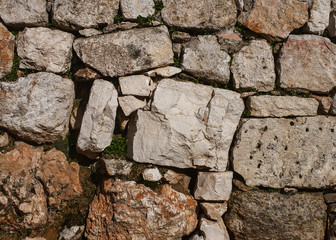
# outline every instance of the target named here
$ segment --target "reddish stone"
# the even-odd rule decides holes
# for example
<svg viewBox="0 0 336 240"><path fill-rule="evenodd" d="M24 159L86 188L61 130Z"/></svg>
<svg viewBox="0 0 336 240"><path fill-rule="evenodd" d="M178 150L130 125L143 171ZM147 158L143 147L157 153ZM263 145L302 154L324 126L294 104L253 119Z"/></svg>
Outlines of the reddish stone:
<svg viewBox="0 0 336 240"><path fill-rule="evenodd" d="M0 79L4 77L9 73L10 73L12 68L14 55L14 43L15 39L13 35L9 32L5 26L0 22Z"/></svg>

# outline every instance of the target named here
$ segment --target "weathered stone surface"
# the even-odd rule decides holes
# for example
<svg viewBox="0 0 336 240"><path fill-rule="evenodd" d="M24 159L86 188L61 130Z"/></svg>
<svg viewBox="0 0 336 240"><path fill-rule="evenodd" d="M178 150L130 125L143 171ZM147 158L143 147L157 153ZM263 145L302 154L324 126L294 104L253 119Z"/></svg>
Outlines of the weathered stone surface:
<svg viewBox="0 0 336 240"><path fill-rule="evenodd" d="M326 202L326 203L330 204L328 203L335 203L336 201L336 193L328 193L324 195L324 198Z"/></svg>
<svg viewBox="0 0 336 240"><path fill-rule="evenodd" d="M146 100L144 99L140 99L136 97L132 96L121 96L123 97L118 97L119 106L120 106L126 117L127 116L128 116L136 110L144 108L146 105Z"/></svg>
<svg viewBox="0 0 336 240"><path fill-rule="evenodd" d="M222 218L221 220L221 218L217 221L212 221L205 218L201 218L200 223L200 230L203 234L204 238L204 240L230 240L230 238Z"/></svg>
<svg viewBox="0 0 336 240"><path fill-rule="evenodd" d="M336 93L333 97L333 100L331 110L331 114L336 115Z"/></svg>
<svg viewBox="0 0 336 240"><path fill-rule="evenodd" d="M10 73L12 68L14 55L14 47L15 39L14 37L0 21L0 79L4 77L9 73Z"/></svg>
<svg viewBox="0 0 336 240"><path fill-rule="evenodd" d="M146 17L154 13L154 1L152 0L120 0L120 5L123 16L126 19L135 20L140 14L142 17Z"/></svg>
<svg viewBox="0 0 336 240"><path fill-rule="evenodd" d="M233 163L234 171L242 175L248 186L262 186L276 188L292 187L307 188L325 188L335 185L336 173L335 165L336 161L336 136L335 132L336 124L336 117L315 116L317 117L300 117L293 119L274 119L270 118L262 119L251 119L243 121L242 125L237 136L237 141L233 151Z"/></svg>
<svg viewBox="0 0 336 240"><path fill-rule="evenodd" d="M191 177L190 177L187 175L181 173L177 173L171 170L168 170L164 175L164 180L168 182L171 184L175 185L176 184L181 183L184 188L187 189L190 183Z"/></svg>
<svg viewBox="0 0 336 240"><path fill-rule="evenodd" d="M158 27L135 29L97 36L92 38L80 38L75 40L74 44L74 48L77 54L84 63L97 70L105 76L115 77L134 73L136 72L168 65L173 63L173 57L172 46L167 27L163 26Z"/></svg>
<svg viewBox="0 0 336 240"><path fill-rule="evenodd" d="M161 180L162 178L162 176L159 170L157 169L159 168L147 168L149 169L145 169L142 174L144 180L149 181L156 182Z"/></svg>
<svg viewBox="0 0 336 240"><path fill-rule="evenodd" d="M132 169L133 163L125 160L117 159L104 158L103 161L107 172L110 176L121 175L126 175L130 174Z"/></svg>
<svg viewBox="0 0 336 240"><path fill-rule="evenodd" d="M253 96L249 97L246 103L250 116L263 117L274 117L297 116L312 116L317 115L319 104L317 100L313 98L306 98L291 96L276 96L265 95L261 96Z"/></svg>
<svg viewBox="0 0 336 240"><path fill-rule="evenodd" d="M88 29L83 29L78 31L80 35L87 37L95 36L97 35L101 35L102 33L102 32L96 29L92 28L86 28Z"/></svg>
<svg viewBox="0 0 336 240"><path fill-rule="evenodd" d="M191 41L191 36L190 34L186 32L174 31L172 34L172 39L174 43L184 43L189 41L190 39Z"/></svg>
<svg viewBox="0 0 336 240"><path fill-rule="evenodd" d="M332 106L333 100L331 97L326 97L314 95L311 96L316 99L319 103L319 113L324 114L328 114Z"/></svg>
<svg viewBox="0 0 336 240"><path fill-rule="evenodd" d="M268 91L273 90L275 83L275 73L274 60L271 46L270 46L266 40L253 40L249 45L242 48L239 52L234 55L232 64L231 68L233 75L233 80L235 89L248 90Z"/></svg>
<svg viewBox="0 0 336 240"><path fill-rule="evenodd" d="M304 89L320 93L326 93L336 86L336 45L331 42L328 38L312 35L290 35L280 52L280 80L282 84L281 87L288 89Z"/></svg>
<svg viewBox="0 0 336 240"><path fill-rule="evenodd" d="M336 1L332 0L331 8L331 12L329 18L329 24L327 29L329 34L331 37L335 37L336 35Z"/></svg>
<svg viewBox="0 0 336 240"><path fill-rule="evenodd" d="M118 93L115 88L113 84L107 81L103 80L95 80L92 86L88 103L83 117L80 131L77 142L77 149L83 154L90 158L95 158L97 154L96 153L102 152L106 147L110 145L112 138L115 126L116 113L118 105L117 99Z"/></svg>
<svg viewBox="0 0 336 240"><path fill-rule="evenodd" d="M36 28L26 28L23 32L19 34L17 42L17 49L18 55L21 59L20 64L20 68L28 69L32 69L40 71L45 71L57 73L64 73L70 69L72 56L72 45L74 40L74 36L69 33L42 27Z"/></svg>
<svg viewBox="0 0 336 240"><path fill-rule="evenodd" d="M310 11L310 16L309 20L307 24L307 30L310 32L322 35L324 31L328 26L329 24L329 16L331 9L331 0L314 0L313 3L312 7Z"/></svg>
<svg viewBox="0 0 336 240"><path fill-rule="evenodd" d="M197 216L195 212L197 204L195 200L190 196L175 191L168 185L164 185L159 195L143 185L139 185L132 181L125 182L109 180L104 183L104 194L101 193L95 197L91 205L89 215L87 220L86 235L87 239L91 240L102 239L100 240L127 239L162 239L173 240L189 234L196 228L197 222Z"/></svg>
<svg viewBox="0 0 336 240"><path fill-rule="evenodd" d="M6 132L2 134L0 134L0 148L7 146L9 143L9 138L7 133Z"/></svg>
<svg viewBox="0 0 336 240"><path fill-rule="evenodd" d="M58 0L54 0L53 7L53 16L52 20L53 24L61 28L72 30L78 30L86 28L98 28L105 25L113 24L115 15L117 15L119 7L119 0L74 0L68 1Z"/></svg>
<svg viewBox="0 0 336 240"><path fill-rule="evenodd" d="M95 80L101 78L101 75L95 71L87 67L83 68L82 68L76 71L74 75L74 80L79 82L84 81L90 81Z"/></svg>
<svg viewBox="0 0 336 240"><path fill-rule="evenodd" d="M14 134L24 139L38 143L53 142L63 139L68 131L68 125L74 97L74 85L72 81L61 77L52 73L42 73L31 74L26 77L22 78L15 82L0 82L0 126L7 129Z"/></svg>
<svg viewBox="0 0 336 240"><path fill-rule="evenodd" d="M209 82L214 81L225 84L229 82L230 78L230 66L229 68L230 56L226 52L221 50L218 42L216 36L210 35L206 35L202 36L199 36L191 41L184 48L184 52L181 65L182 69L191 74L204 80Z"/></svg>
<svg viewBox="0 0 336 240"><path fill-rule="evenodd" d="M85 227L83 226L73 226L70 228L65 227L61 233L58 239L59 240L77 240L82 239L82 238L84 231Z"/></svg>
<svg viewBox="0 0 336 240"><path fill-rule="evenodd" d="M225 221L226 225L234 235L235 239L240 240L244 239L273 240L293 239L304 240L323 240L326 224L326 206L321 193L300 193L292 195L284 195L277 192L273 193L258 191L252 191L250 192L234 192L229 203L229 210L225 216Z"/></svg>
<svg viewBox="0 0 336 240"><path fill-rule="evenodd" d="M0 186L2 190L0 194L0 228L13 230L19 228L34 229L42 226L46 223L49 214L47 205L56 208L63 206L65 200L68 200L79 195L82 191L79 181L79 168L78 164L73 162L69 164L64 154L54 149L44 152L42 147L35 148L22 142L16 142L14 150L0 155Z"/></svg>
<svg viewBox="0 0 336 240"><path fill-rule="evenodd" d="M171 66L167 66L167 67L160 68L152 70L146 73L147 75L151 77L155 77L157 75L162 77L167 78L171 77L181 72L182 70L179 68Z"/></svg>
<svg viewBox="0 0 336 240"><path fill-rule="evenodd" d="M128 95L143 96L147 97L149 96L152 89L151 87L153 83L150 77L149 77L142 75L132 75L134 76L120 77L119 79L119 83L122 95Z"/></svg>
<svg viewBox="0 0 336 240"><path fill-rule="evenodd" d="M12 27L20 27L45 26L48 22L48 14L46 10L46 0L2 0L0 6L0 14L1 18L6 25Z"/></svg>
<svg viewBox="0 0 336 240"><path fill-rule="evenodd" d="M247 11L243 11L239 17L238 21L256 33L264 35L270 39L279 40L286 38L294 29L302 27L308 20L308 5L306 2L302 2L295 0L255 0L252 9Z"/></svg>
<svg viewBox="0 0 336 240"><path fill-rule="evenodd" d="M195 199L199 200L212 201L225 201L229 199L232 189L232 184L233 172L199 172L197 179L197 184L195 188L195 192L194 195Z"/></svg>
<svg viewBox="0 0 336 240"><path fill-rule="evenodd" d="M202 202L200 205L203 211L206 215L208 217L211 219L216 221L220 219L224 214L227 210L227 202L221 203L215 203Z"/></svg>
<svg viewBox="0 0 336 240"><path fill-rule="evenodd" d="M151 111L146 111L138 110L134 117L129 124L128 137L128 147L127 156L132 159L138 162L146 162L160 165L171 166L182 168L190 168L205 167L215 170L226 170L228 158L228 153L235 130L244 108L243 102L240 98L239 94L232 91L210 87L203 85L199 85L189 82L181 82L170 79L165 79L160 81L156 89L151 107Z"/></svg>
<svg viewBox="0 0 336 240"><path fill-rule="evenodd" d="M236 21L237 11L236 5L234 0L221 1L219 0L199 0L196 5L195 2L191 0L183 0L179 1L171 0L162 0L164 7L161 12L162 17L165 23L171 26L182 28L204 29L208 29L217 30L223 28L227 28L235 25Z"/></svg>

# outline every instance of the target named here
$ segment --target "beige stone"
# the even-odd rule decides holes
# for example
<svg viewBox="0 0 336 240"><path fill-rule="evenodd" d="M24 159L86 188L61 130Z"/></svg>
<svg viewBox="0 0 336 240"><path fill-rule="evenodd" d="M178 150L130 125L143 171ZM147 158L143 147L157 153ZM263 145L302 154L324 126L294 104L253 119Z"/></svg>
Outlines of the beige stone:
<svg viewBox="0 0 336 240"><path fill-rule="evenodd" d="M200 205L203 211L206 215L209 218L216 221L220 219L224 214L227 210L227 202L221 203L217 203L201 202Z"/></svg>
<svg viewBox="0 0 336 240"><path fill-rule="evenodd" d="M144 99L140 99L133 96L120 96L122 97L118 97L118 99L119 105L124 113L125 116L129 116L132 113L139 109L141 109L145 107L146 105L146 100Z"/></svg>

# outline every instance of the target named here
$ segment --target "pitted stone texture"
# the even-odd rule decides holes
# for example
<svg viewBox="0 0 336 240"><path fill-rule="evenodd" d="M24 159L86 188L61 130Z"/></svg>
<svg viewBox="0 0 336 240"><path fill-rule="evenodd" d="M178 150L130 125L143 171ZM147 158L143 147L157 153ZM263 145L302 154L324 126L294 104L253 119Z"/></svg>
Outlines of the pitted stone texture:
<svg viewBox="0 0 336 240"><path fill-rule="evenodd" d="M104 158L103 161L107 172L110 176L123 175L128 175L130 174L132 169L133 163L125 160L117 159Z"/></svg>
<svg viewBox="0 0 336 240"><path fill-rule="evenodd" d="M152 88L153 80L152 82L151 78L143 75L135 75L131 76L121 77L119 79L119 83L122 95L131 95L148 97L150 95Z"/></svg>
<svg viewBox="0 0 336 240"><path fill-rule="evenodd" d="M115 127L115 123L116 115L118 104L117 100L118 94L113 84L107 81L103 80L95 80L92 86L90 94L88 103L83 117L80 131L77 142L77 149L83 154L90 158L95 158L99 152L102 152L106 147L110 145Z"/></svg>
<svg viewBox="0 0 336 240"><path fill-rule="evenodd" d="M237 10L236 5L234 0L228 0L224 1L218 0L200 0L196 2L191 0L162 0L164 7L161 12L162 17L165 23L171 26L182 28L203 29L207 29L218 30L222 28L226 28L234 26L236 22Z"/></svg>
<svg viewBox="0 0 336 240"><path fill-rule="evenodd" d="M141 17L146 17L154 13L154 1L152 0L120 0L120 5L123 16L125 19L136 20L139 15L143 16Z"/></svg>
<svg viewBox="0 0 336 240"><path fill-rule="evenodd" d="M31 74L26 77L22 78L15 82L0 82L0 126L7 129L14 134L24 139L38 143L54 142L63 139L68 131L68 125L74 97L74 85L72 81L61 77L52 73L42 73Z"/></svg>
<svg viewBox="0 0 336 240"><path fill-rule="evenodd" d="M181 82L170 79L165 79L160 81L156 89L151 107L151 111L146 111L138 110L136 114L129 124L128 137L128 147L127 156L132 159L138 162L144 162L181 168L189 168L206 167L213 170L226 170L228 158L228 153L234 133L244 108L243 102L240 98L240 95L232 91L186 82Z"/></svg>
<svg viewBox="0 0 336 240"><path fill-rule="evenodd" d="M336 161L336 117L315 116L317 117L300 117L293 119L276 119L272 118L260 119L250 119L243 122L238 134L236 144L233 150L233 165L234 171L240 174L245 179L247 186L260 186L276 188L292 187L321 189L330 187L336 184L336 171L335 167Z"/></svg>
<svg viewBox="0 0 336 240"><path fill-rule="evenodd" d="M172 45L167 27L163 26L158 27L135 29L97 36L92 38L80 38L75 40L74 44L74 48L77 54L84 63L97 70L105 76L115 77L116 76L121 76L149 69L168 65L173 63L173 56Z"/></svg>
<svg viewBox="0 0 336 240"><path fill-rule="evenodd" d="M0 21L0 79L4 77L9 73L10 73L12 68L14 55L14 51L15 39L14 37Z"/></svg>
<svg viewBox="0 0 336 240"><path fill-rule="evenodd" d="M275 71L274 60L271 46L270 46L266 40L253 40L249 45L242 48L239 52L234 55L232 64L231 68L233 75L233 80L235 89L248 90L269 91L273 90L275 83Z"/></svg>
<svg viewBox="0 0 336 240"><path fill-rule="evenodd" d="M221 220L221 218L217 221L215 221L209 220L205 218L201 218L200 223L200 230L203 234L204 238L204 240L230 240L230 238L222 218Z"/></svg>
<svg viewBox="0 0 336 240"><path fill-rule="evenodd" d="M206 215L209 218L216 221L220 219L224 214L227 210L227 202L221 203L217 203L201 202L200 205L203 211Z"/></svg>
<svg viewBox="0 0 336 240"><path fill-rule="evenodd" d="M46 9L47 7L46 0L1 0L0 7L0 14L1 18L6 25L10 27L17 27L21 28L24 27L41 26L45 26L48 22L48 14Z"/></svg>
<svg viewBox="0 0 336 240"><path fill-rule="evenodd" d="M95 197L90 207L90 211L88 216L86 230L86 236L88 240L94 240L98 239L105 240L128 239L145 239L172 240L181 238L182 236L190 234L196 227L197 223L197 216L195 212L197 203L191 196L180 193L174 190L168 185L164 185L160 194L154 192L150 189L144 186L131 181L123 182L119 180L109 180L104 183L104 193L101 193Z"/></svg>
<svg viewBox="0 0 336 240"><path fill-rule="evenodd" d="M190 73L195 76L209 82L214 81L220 83L227 84L230 79L230 66L229 68L230 56L226 52L221 50L216 36L210 35L206 35L202 36L199 36L193 40L187 45L184 48L184 52L181 65L183 70Z"/></svg>
<svg viewBox="0 0 336 240"><path fill-rule="evenodd" d="M195 188L195 194L194 192L195 199L199 200L212 201L225 201L229 199L232 189L232 184L233 172L199 172L197 179L197 184Z"/></svg>
<svg viewBox="0 0 336 240"><path fill-rule="evenodd" d="M113 24L115 15L117 15L119 7L119 0L71 0L67 1L61 0L54 0L52 12L53 12L53 16L52 20L53 24L61 28L72 30L78 30L86 28L98 28L102 26Z"/></svg>
<svg viewBox="0 0 336 240"><path fill-rule="evenodd" d="M21 59L20 64L20 68L51 72L58 73L64 73L70 69L72 56L72 45L75 37L69 33L57 30L52 30L48 28L38 27L40 28L26 28L23 32L19 34L17 42L17 49L18 55Z"/></svg>
<svg viewBox="0 0 336 240"><path fill-rule="evenodd" d="M252 96L248 98L246 103L248 111L250 116L257 117L275 117L298 116L312 116L317 115L318 110L319 106L319 102L313 98L306 98L291 96L273 96L266 95L262 96Z"/></svg>
<svg viewBox="0 0 336 240"><path fill-rule="evenodd" d="M225 223L228 228L233 234L235 239L240 240L247 239L270 240L268 239L277 240L291 239L304 240L323 240L326 226L326 206L321 193L300 193L292 195L286 195L275 192L273 193L258 191L252 191L248 192L234 192L229 202L229 210L225 216Z"/></svg>
<svg viewBox="0 0 336 240"><path fill-rule="evenodd" d="M35 148L22 142L16 142L15 146L13 150L4 154L0 154L0 186L2 190L0 193L0 228L10 230L21 228L32 229L42 227L47 221L49 213L47 204L54 208L60 208L64 203L64 201L78 196L82 191L79 181L79 168L78 164L73 162L69 164L64 154L54 149L44 152L42 147Z"/></svg>
<svg viewBox="0 0 336 240"><path fill-rule="evenodd" d="M314 0L312 7L310 11L310 16L309 20L307 24L307 29L309 32L318 34L322 35L325 29L328 27L329 23L329 16L331 9L331 0Z"/></svg>
<svg viewBox="0 0 336 240"><path fill-rule="evenodd" d="M281 50L280 57L280 73L279 71L281 86L282 88L291 89L304 89L319 93L328 93L332 88L336 86L336 45L327 38L313 35L290 35L288 39Z"/></svg>
<svg viewBox="0 0 336 240"><path fill-rule="evenodd" d="M128 116L136 110L144 108L146 105L146 100L144 99L140 99L133 96L120 96L122 97L118 97L119 106L120 106L126 117Z"/></svg>
<svg viewBox="0 0 336 240"><path fill-rule="evenodd" d="M238 21L256 33L264 35L268 38L276 40L280 40L285 38L295 29L302 27L308 20L308 4L305 2L301 2L297 0L255 0L252 9L247 11L243 11L241 15L239 16Z"/></svg>

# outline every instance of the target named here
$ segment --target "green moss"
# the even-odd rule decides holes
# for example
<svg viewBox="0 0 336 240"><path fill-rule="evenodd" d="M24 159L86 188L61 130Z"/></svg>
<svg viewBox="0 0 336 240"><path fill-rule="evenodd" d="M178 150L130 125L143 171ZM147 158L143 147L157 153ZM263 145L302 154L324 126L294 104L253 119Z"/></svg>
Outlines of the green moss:
<svg viewBox="0 0 336 240"><path fill-rule="evenodd" d="M237 22L235 26L235 29L243 35L243 40L249 42L251 39L251 37L249 33L250 33L250 30L243 25L239 22Z"/></svg>
<svg viewBox="0 0 336 240"><path fill-rule="evenodd" d="M114 17L114 24L116 24L121 23L123 19L122 15L118 14Z"/></svg>
<svg viewBox="0 0 336 240"><path fill-rule="evenodd" d="M159 1L155 2L155 4L153 8L154 8L157 13L163 9L164 7L163 2L162 1Z"/></svg>
<svg viewBox="0 0 336 240"><path fill-rule="evenodd" d="M126 153L127 148L126 139L122 136L118 136L113 138L110 145L104 150L102 154L104 155L106 154L120 156L124 156Z"/></svg>
<svg viewBox="0 0 336 240"><path fill-rule="evenodd" d="M140 15L137 18L138 23L140 27L144 27L151 26L153 25L153 21L154 21L156 17L160 12L163 8L164 7L162 1L157 1L153 7L155 10L153 14L150 14L146 17L144 17Z"/></svg>
<svg viewBox="0 0 336 240"><path fill-rule="evenodd" d="M174 65L175 67L179 67L180 65L180 59L178 58L174 58Z"/></svg>

